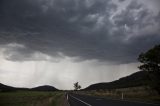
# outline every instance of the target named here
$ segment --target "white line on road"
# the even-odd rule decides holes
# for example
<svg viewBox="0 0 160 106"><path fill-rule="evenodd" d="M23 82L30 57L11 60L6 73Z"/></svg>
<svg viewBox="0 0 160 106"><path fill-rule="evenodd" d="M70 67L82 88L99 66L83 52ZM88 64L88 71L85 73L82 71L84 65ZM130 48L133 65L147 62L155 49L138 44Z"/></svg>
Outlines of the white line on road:
<svg viewBox="0 0 160 106"><path fill-rule="evenodd" d="M93 106L89 104L75 97L70 95L71 97L87 105L88 106Z"/></svg>

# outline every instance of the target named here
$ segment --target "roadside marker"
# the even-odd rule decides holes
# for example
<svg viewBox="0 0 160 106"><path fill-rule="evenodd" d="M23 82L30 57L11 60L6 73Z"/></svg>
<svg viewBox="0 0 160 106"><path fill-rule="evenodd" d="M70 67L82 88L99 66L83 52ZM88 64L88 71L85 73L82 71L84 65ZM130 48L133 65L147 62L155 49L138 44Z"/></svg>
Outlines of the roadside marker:
<svg viewBox="0 0 160 106"><path fill-rule="evenodd" d="M68 93L67 95L67 101L68 99Z"/></svg>
<svg viewBox="0 0 160 106"><path fill-rule="evenodd" d="M124 99L124 95L122 91L122 101Z"/></svg>
<svg viewBox="0 0 160 106"><path fill-rule="evenodd" d="M70 104L68 98L68 94L66 94L66 98L67 100L68 106L70 106Z"/></svg>

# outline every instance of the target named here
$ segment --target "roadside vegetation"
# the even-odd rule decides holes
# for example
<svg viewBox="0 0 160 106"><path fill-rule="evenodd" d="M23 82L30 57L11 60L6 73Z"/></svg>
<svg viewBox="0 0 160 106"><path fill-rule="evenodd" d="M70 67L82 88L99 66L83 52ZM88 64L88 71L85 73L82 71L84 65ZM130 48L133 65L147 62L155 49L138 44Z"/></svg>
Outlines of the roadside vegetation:
<svg viewBox="0 0 160 106"><path fill-rule="evenodd" d="M80 87L79 82L75 82L77 83L74 83L74 90L76 90L76 91L81 89L81 85Z"/></svg>
<svg viewBox="0 0 160 106"><path fill-rule="evenodd" d="M61 106L63 102L63 96L64 96L63 92L48 92L32 91L18 91L14 92L0 92L0 106Z"/></svg>
<svg viewBox="0 0 160 106"><path fill-rule="evenodd" d="M113 89L107 90L109 89L104 90L104 89L95 90L81 91L76 92L83 95L96 96L105 98L114 99L120 99L125 100L138 101L147 102L160 103L159 100L160 102L160 96L156 90L154 90L148 86L149 87L145 86L140 86L142 87L135 87L123 88Z"/></svg>

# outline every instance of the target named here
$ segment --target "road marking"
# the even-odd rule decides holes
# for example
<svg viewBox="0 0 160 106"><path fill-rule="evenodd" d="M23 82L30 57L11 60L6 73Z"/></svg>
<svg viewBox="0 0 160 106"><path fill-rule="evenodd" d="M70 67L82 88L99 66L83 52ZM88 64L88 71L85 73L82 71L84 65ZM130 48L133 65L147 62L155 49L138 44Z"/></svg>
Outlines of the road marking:
<svg viewBox="0 0 160 106"><path fill-rule="evenodd" d="M70 95L71 97L87 105L88 106L93 106L89 104L75 97Z"/></svg>

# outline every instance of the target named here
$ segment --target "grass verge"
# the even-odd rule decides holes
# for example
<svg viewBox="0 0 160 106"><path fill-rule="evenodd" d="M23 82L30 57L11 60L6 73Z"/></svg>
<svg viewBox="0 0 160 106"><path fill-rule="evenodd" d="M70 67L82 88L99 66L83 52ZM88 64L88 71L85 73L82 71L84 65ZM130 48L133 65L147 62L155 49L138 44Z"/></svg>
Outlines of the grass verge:
<svg viewBox="0 0 160 106"><path fill-rule="evenodd" d="M61 106L58 104L60 104L62 96L63 96L63 92L46 92L30 91L18 91L16 92L0 92L0 106Z"/></svg>

